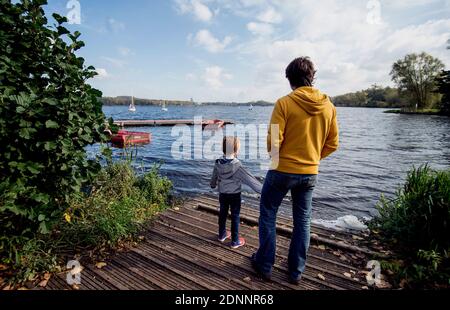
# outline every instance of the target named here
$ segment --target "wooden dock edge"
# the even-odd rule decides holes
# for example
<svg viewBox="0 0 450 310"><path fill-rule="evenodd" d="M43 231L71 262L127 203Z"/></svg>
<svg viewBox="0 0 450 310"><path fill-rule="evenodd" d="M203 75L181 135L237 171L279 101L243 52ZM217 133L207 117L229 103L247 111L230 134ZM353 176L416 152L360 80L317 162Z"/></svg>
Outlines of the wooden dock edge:
<svg viewBox="0 0 450 310"><path fill-rule="evenodd" d="M328 245L332 247L340 249L354 252L358 253L362 253L372 257L384 258L388 257L382 253L375 252L369 249L356 246L339 242L312 234L311 236L311 240L324 244ZM250 225L255 226L259 225L259 220L254 217L246 215L241 215L240 217L241 221L245 223ZM218 208L199 203L197 205L198 209L203 211L217 215L219 214ZM293 236L292 235L292 228L284 227L277 225L276 229L279 234L289 237Z"/></svg>

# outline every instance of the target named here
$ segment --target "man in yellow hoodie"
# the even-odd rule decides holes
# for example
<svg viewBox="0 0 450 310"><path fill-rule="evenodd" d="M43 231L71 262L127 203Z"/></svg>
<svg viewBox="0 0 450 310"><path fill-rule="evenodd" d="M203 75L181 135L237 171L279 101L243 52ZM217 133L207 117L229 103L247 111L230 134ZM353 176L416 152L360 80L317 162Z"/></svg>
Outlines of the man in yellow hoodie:
<svg viewBox="0 0 450 310"><path fill-rule="evenodd" d="M270 279L273 265L275 261L276 243L276 218L278 209L290 189L293 203L293 216L294 226L288 259L289 279L291 283L298 284L305 269L307 254L310 243L310 227L313 191L316 184L320 161L338 149L339 137L336 109L327 95L312 87L316 72L313 64L308 57L300 57L291 62L286 71L286 76L290 83L293 92L277 101L272 115L268 139L268 150L272 158L272 166L266 177L261 196L259 228L260 247L252 257L252 264L256 272L265 279Z"/></svg>

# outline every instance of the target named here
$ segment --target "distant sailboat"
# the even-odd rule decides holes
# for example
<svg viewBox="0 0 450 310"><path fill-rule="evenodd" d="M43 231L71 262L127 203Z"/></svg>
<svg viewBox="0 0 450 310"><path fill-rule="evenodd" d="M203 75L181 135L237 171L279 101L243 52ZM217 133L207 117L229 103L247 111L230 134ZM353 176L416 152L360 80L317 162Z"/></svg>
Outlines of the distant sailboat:
<svg viewBox="0 0 450 310"><path fill-rule="evenodd" d="M167 112L168 112L168 108L166 106L166 102L165 101L163 102L162 111Z"/></svg>
<svg viewBox="0 0 450 310"><path fill-rule="evenodd" d="M254 108L253 104L250 104L249 109L251 112Z"/></svg>
<svg viewBox="0 0 450 310"><path fill-rule="evenodd" d="M128 112L136 112L136 107L134 103L134 96L132 96L132 101L130 105L128 110L130 111Z"/></svg>

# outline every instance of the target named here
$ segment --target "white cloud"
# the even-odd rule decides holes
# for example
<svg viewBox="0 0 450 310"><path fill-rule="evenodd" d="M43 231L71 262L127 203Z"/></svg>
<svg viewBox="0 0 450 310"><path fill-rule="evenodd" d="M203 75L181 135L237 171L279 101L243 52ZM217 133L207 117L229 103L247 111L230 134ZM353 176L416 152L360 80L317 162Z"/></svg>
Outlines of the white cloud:
<svg viewBox="0 0 450 310"><path fill-rule="evenodd" d="M265 10L265 11L258 15L257 19L262 22L265 23L275 23L273 24L281 23L283 19L281 15L272 7L270 7Z"/></svg>
<svg viewBox="0 0 450 310"><path fill-rule="evenodd" d="M177 9L180 14L193 14L196 19L203 22L207 22L211 21L214 15L213 14L209 7L199 0L176 0L175 2L177 6Z"/></svg>
<svg viewBox="0 0 450 310"><path fill-rule="evenodd" d="M225 73L223 68L218 66L213 66L205 68L203 79L206 85L211 88L216 90L221 88L224 84L224 80L228 80L232 79L232 75L228 73Z"/></svg>
<svg viewBox="0 0 450 310"><path fill-rule="evenodd" d="M264 36L272 34L274 31L274 29L272 25L267 23L263 23L251 22L247 24L247 29L255 35L259 35Z"/></svg>
<svg viewBox="0 0 450 310"><path fill-rule="evenodd" d="M221 41L212 35L210 31L209 31L205 29L201 30L195 35L194 40L196 44L203 47L208 51L212 53L215 53L223 51L227 46L231 43L232 39L230 36L227 36ZM192 36L188 36L188 40L192 40Z"/></svg>
<svg viewBox="0 0 450 310"><path fill-rule="evenodd" d="M352 0L323 0L319 1L301 0L204 0L208 5L219 8L222 16L229 16L244 25L255 37L239 39L240 33L233 37L233 47L227 47L227 55L237 63L234 68L228 67L240 77L235 86L223 85L224 78L217 79L217 68L205 75L198 75L198 79L208 80L210 85L219 85L221 91L215 91L213 96L223 96L222 100L233 100L244 101L261 99L274 100L290 91L289 85L284 73L285 68L293 58L305 55L310 56L316 65L318 72L316 86L332 96L369 87L373 84L393 85L389 74L394 62L410 53L419 53L424 51L442 60L450 68L450 54L446 47L446 42L450 37L450 18L446 14L450 8L450 0L429 0L381 1L381 24L370 23L368 18L374 9L367 7L368 1L356 2ZM211 42L209 50L219 51L224 49L224 41L204 35L204 41ZM192 35L192 41L199 45L206 46L197 42L197 35ZM227 25L221 24L225 31ZM198 96L203 92L200 88Z"/></svg>
<svg viewBox="0 0 450 310"><path fill-rule="evenodd" d="M93 78L100 80L106 79L110 77L110 76L107 71L106 69L102 68L98 68L96 69L97 75Z"/></svg>

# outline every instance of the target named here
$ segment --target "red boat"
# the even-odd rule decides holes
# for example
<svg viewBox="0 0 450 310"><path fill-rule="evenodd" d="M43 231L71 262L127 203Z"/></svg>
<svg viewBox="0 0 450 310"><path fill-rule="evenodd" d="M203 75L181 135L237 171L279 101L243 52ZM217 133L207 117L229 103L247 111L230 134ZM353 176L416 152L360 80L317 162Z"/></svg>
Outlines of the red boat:
<svg viewBox="0 0 450 310"><path fill-rule="evenodd" d="M149 144L151 141L151 135L150 133L142 132L134 132L122 130L121 129L118 133L113 135L111 139L111 143L115 146L121 148L132 145L142 145Z"/></svg>
<svg viewBox="0 0 450 310"><path fill-rule="evenodd" d="M202 125L204 131L205 130L217 130L223 128L225 125L225 121L221 120L206 120L208 121L204 121Z"/></svg>

